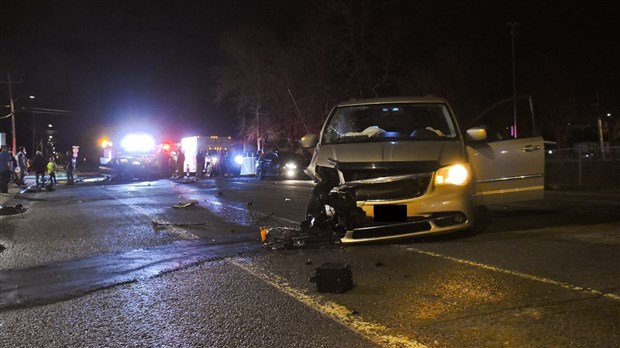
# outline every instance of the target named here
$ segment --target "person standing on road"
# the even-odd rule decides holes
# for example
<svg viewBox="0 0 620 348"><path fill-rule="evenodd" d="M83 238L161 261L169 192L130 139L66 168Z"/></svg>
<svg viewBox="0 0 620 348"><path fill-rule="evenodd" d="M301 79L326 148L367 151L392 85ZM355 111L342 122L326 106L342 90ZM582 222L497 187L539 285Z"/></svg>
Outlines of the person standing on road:
<svg viewBox="0 0 620 348"><path fill-rule="evenodd" d="M74 184L73 169L74 169L73 166L72 160L70 157L67 161L65 171L66 171L67 181L67 185L72 185Z"/></svg>
<svg viewBox="0 0 620 348"><path fill-rule="evenodd" d="M177 168L178 176L182 178L184 177L184 169L185 155L183 151L183 149L179 148L178 154L177 157Z"/></svg>
<svg viewBox="0 0 620 348"><path fill-rule="evenodd" d="M5 145L0 146L0 193L8 193L8 185L11 177L13 161L13 155L7 151L8 147Z"/></svg>
<svg viewBox="0 0 620 348"><path fill-rule="evenodd" d="M57 185L57 181L55 173L56 169L56 165L55 161L53 157L51 157L50 156L49 161L47 164L47 169L49 176L49 180L51 185Z"/></svg>
<svg viewBox="0 0 620 348"><path fill-rule="evenodd" d="M46 163L45 159L44 159L41 151L36 151L36 154L32 162L32 166L35 172L36 182L37 189L38 188L46 183L45 182L45 177ZM41 177L41 183L39 180Z"/></svg>
<svg viewBox="0 0 620 348"><path fill-rule="evenodd" d="M14 183L18 186L22 186L22 183L19 177L19 174L20 170L18 166L18 162L16 156L13 156L12 153L11 149L8 149L8 151L11 155L12 160L11 171L11 179L12 177Z"/></svg>
<svg viewBox="0 0 620 348"><path fill-rule="evenodd" d="M197 165L196 168L196 177L197 179L201 179L203 175L203 172L205 164L206 152L205 150L200 149L197 151L196 160Z"/></svg>
<svg viewBox="0 0 620 348"><path fill-rule="evenodd" d="M17 165L19 169L19 173L18 175L19 181L21 186L25 186L25 182L24 179L27 174L28 166L28 159L27 159L25 147L21 146L18 150L17 157Z"/></svg>

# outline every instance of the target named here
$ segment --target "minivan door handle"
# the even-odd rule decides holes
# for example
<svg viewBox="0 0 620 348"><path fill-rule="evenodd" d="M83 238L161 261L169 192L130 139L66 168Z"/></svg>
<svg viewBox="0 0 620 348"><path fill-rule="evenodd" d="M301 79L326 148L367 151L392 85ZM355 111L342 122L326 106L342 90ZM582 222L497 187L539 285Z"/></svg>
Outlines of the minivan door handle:
<svg viewBox="0 0 620 348"><path fill-rule="evenodd" d="M526 145L522 147L522 151L527 152L531 152L541 150L541 146L539 145Z"/></svg>

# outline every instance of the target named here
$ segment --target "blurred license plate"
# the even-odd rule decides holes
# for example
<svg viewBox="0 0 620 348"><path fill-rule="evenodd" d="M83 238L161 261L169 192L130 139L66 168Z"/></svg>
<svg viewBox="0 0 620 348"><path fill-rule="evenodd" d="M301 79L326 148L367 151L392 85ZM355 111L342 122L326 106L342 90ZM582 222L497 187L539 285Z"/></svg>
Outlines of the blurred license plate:
<svg viewBox="0 0 620 348"><path fill-rule="evenodd" d="M407 222L407 205L374 205L374 222Z"/></svg>

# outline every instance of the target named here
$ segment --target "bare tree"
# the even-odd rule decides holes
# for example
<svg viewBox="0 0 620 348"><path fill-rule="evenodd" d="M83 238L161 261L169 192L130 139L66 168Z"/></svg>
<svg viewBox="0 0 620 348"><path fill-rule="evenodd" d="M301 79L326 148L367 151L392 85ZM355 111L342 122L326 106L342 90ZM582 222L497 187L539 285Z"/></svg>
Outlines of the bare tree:
<svg viewBox="0 0 620 348"><path fill-rule="evenodd" d="M291 84L299 96L298 104L307 116L308 128L317 131L334 104L343 100L381 96L394 82L392 75L394 64L394 49L401 37L400 23L391 17L389 21L384 14L388 3L375 1L330 0L318 2L317 11L310 17L296 40L297 46L294 51L295 63L294 69L296 78Z"/></svg>
<svg viewBox="0 0 620 348"><path fill-rule="evenodd" d="M233 105L236 112L242 118L241 122L243 126L242 135L246 141L256 141L258 151L262 150L265 142L276 136L270 127L264 127L273 123L274 115L270 108L271 102L275 98L273 94L274 86L278 82L274 72L277 68L273 53L281 50L274 37L265 31L253 29L242 29L235 33L226 35L221 39L220 50L226 63L216 66L213 71L214 81L214 90L217 102L227 101Z"/></svg>

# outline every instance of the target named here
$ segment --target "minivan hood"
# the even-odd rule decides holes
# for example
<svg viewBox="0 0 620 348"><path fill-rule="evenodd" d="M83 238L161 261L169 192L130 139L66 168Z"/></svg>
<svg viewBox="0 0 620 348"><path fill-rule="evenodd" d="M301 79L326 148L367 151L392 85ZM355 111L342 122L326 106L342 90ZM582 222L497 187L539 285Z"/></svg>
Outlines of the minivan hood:
<svg viewBox="0 0 620 348"><path fill-rule="evenodd" d="M326 167L334 167L334 162L329 159L341 162L397 162L420 161L437 161L442 166L465 161L465 153L463 144L458 141L394 141L392 142L381 142L334 144L320 145L320 149L315 155L313 161L316 165Z"/></svg>

